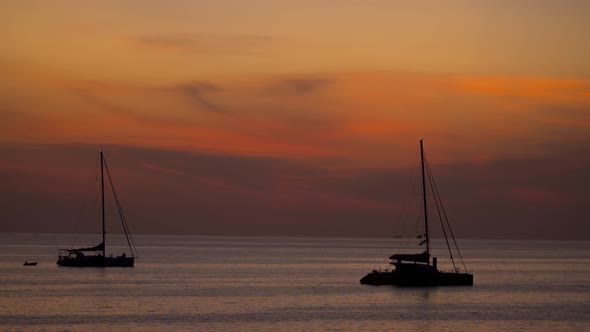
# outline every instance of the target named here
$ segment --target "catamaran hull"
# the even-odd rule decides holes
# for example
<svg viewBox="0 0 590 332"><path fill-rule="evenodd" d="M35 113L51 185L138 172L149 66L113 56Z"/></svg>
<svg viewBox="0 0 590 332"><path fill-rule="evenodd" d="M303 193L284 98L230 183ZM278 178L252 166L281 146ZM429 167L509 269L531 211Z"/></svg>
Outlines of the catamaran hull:
<svg viewBox="0 0 590 332"><path fill-rule="evenodd" d="M372 271L360 280L360 284L375 285L395 285L401 287L424 287L447 286L473 286L473 275L468 273L437 272L415 273L400 273L396 271Z"/></svg>
<svg viewBox="0 0 590 332"><path fill-rule="evenodd" d="M58 266L71 267L134 267L134 257L114 257L92 256L85 256L83 257L74 258L68 257L62 257L58 259L57 264Z"/></svg>
<svg viewBox="0 0 590 332"><path fill-rule="evenodd" d="M473 286L473 275L468 273L460 273L438 272L438 286Z"/></svg>
<svg viewBox="0 0 590 332"><path fill-rule="evenodd" d="M360 284L379 285L394 285L397 283L396 274L394 271L373 271L362 278L361 277Z"/></svg>

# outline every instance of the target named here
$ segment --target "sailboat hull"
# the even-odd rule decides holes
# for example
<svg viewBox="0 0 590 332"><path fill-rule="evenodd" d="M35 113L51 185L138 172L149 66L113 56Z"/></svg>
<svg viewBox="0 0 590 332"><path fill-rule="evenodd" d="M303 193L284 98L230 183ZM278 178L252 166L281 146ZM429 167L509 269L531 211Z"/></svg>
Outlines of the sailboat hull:
<svg viewBox="0 0 590 332"><path fill-rule="evenodd" d="M102 242L96 246L71 249L59 249L58 261L55 263L59 266L70 267L133 267L136 252L135 247L129 233L129 230L113 185L109 170L103 155L103 151L100 151L100 170L102 221ZM131 255L131 257L127 257L125 253L119 256L106 256L105 254L107 251L105 243L106 232L105 221L105 188L104 173L105 168L108 178L125 234Z"/></svg>
<svg viewBox="0 0 590 332"><path fill-rule="evenodd" d="M72 267L134 267L134 257L108 257L92 255L88 255L81 257L60 257L57 262L57 266Z"/></svg>

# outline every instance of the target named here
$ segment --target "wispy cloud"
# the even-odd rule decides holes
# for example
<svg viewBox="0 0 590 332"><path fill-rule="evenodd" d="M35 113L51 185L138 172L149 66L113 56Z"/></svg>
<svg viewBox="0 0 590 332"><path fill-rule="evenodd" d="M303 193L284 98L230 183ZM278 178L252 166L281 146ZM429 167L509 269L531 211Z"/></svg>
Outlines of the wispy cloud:
<svg viewBox="0 0 590 332"><path fill-rule="evenodd" d="M122 116L154 124L175 124L179 125L191 123L190 118L184 118L178 121L168 115L158 112L152 114L146 110L157 106L167 95L172 96L182 103L188 103L193 110L204 110L210 112L219 113L226 112L223 108L208 100L206 94L220 92L222 88L208 81L193 81L180 83L168 86L125 85L114 82L70 82L67 86L68 91L73 95L107 113L121 117ZM143 101L145 95L150 95L152 102L147 104Z"/></svg>
<svg viewBox="0 0 590 332"><path fill-rule="evenodd" d="M175 175L185 175L186 173L182 171L153 164L154 163L142 162L141 165L142 166L147 169L163 173Z"/></svg>
<svg viewBox="0 0 590 332"><path fill-rule="evenodd" d="M294 94L305 95L317 92L324 88L330 84L334 83L334 79L326 77L320 77L318 78L288 78L281 80L270 87L268 91L273 93L290 94Z"/></svg>
<svg viewBox="0 0 590 332"><path fill-rule="evenodd" d="M98 136L104 141L104 129L111 132L112 141L143 145L246 155L289 156L296 158L345 158L348 164L353 160L360 164L375 166L396 162L406 163L407 142L426 135L437 151L452 151L438 160L479 160L483 150L487 160L516 155L554 155L557 148L547 148L553 142L561 147L588 146L588 98L578 95L578 87L586 85L585 81L543 83L543 86L564 87L544 93L517 93L519 97L499 98L494 95L466 91L456 82L479 82L487 87L502 83L510 91L511 78L487 83L483 77L427 75L367 72L272 76L251 76L239 79L221 78L210 80L201 78L165 83L77 80L58 75L28 78L30 93L45 102L30 103L31 98L11 97L10 104L21 105L17 112L32 115L30 119L1 110L7 118L3 134L21 140L30 134L34 141L48 141L37 137L56 137L57 142L68 141L73 137L84 142L94 142ZM534 80L518 83L519 78L514 78L516 86L534 87ZM46 96L60 96L64 97L52 99Z"/></svg>
<svg viewBox="0 0 590 332"><path fill-rule="evenodd" d="M590 89L590 80L580 79L557 79L542 77L497 76L458 76L453 79L454 83L461 91L485 95L497 96L514 97L545 98L577 98L584 97L586 92Z"/></svg>
<svg viewBox="0 0 590 332"><path fill-rule="evenodd" d="M183 122L174 120L169 117L154 116L147 114L128 105L124 105L119 103L110 96L95 90L81 87L71 89L71 93L88 105L90 105L106 115L112 116L117 118L124 119L150 126L160 126L165 125L182 126Z"/></svg>
<svg viewBox="0 0 590 332"><path fill-rule="evenodd" d="M279 38L274 36L264 35L199 35L177 34L167 34L165 35L143 36L130 38L131 43L144 48L161 51L183 52L194 53L238 55L245 55L262 53L268 50Z"/></svg>
<svg viewBox="0 0 590 332"><path fill-rule="evenodd" d="M220 106L216 105L205 98L204 94L221 91L222 89L218 86L206 81L195 81L191 82L183 83L162 89L165 91L179 94L183 96L199 109L204 109L219 113L225 112Z"/></svg>

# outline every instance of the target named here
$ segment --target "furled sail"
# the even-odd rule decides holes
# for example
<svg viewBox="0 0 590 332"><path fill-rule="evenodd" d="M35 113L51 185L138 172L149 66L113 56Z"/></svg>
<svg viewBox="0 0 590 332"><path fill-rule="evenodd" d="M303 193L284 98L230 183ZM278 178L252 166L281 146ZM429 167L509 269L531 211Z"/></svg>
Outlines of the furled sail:
<svg viewBox="0 0 590 332"><path fill-rule="evenodd" d="M103 251L105 247L104 244L104 242L102 242L96 246L87 248L69 249L68 248L68 252L75 252L94 251Z"/></svg>

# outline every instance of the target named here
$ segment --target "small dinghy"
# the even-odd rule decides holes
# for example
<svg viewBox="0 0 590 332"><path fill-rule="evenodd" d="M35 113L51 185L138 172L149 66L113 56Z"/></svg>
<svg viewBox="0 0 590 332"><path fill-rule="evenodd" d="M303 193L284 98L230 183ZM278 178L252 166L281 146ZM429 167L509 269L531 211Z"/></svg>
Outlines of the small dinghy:
<svg viewBox="0 0 590 332"><path fill-rule="evenodd" d="M25 261L23 265L26 266L35 266L39 263L35 262L31 262Z"/></svg>

